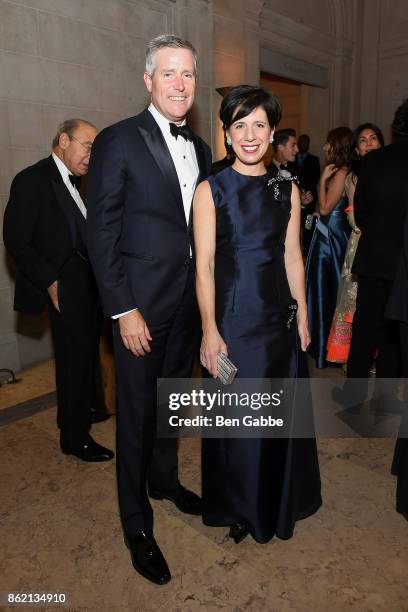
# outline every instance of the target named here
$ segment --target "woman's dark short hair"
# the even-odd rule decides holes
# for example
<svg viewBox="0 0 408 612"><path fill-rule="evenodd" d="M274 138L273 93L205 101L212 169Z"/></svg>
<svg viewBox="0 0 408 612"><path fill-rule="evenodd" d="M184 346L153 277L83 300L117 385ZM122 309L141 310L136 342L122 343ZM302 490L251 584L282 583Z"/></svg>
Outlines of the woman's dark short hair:
<svg viewBox="0 0 408 612"><path fill-rule="evenodd" d="M355 176L359 176L361 165L361 158L356 149L357 148L360 135L364 130L368 129L373 131L376 135L382 148L384 145L384 137L379 127L375 124L367 122L360 125L353 131L351 139L351 149L350 160L349 165L352 172Z"/></svg>
<svg viewBox="0 0 408 612"><path fill-rule="evenodd" d="M265 110L271 129L279 123L282 113L281 105L276 97L266 90L258 86L241 85L232 88L224 97L221 105L220 116L224 130L227 130L234 122L247 116L254 110L259 107Z"/></svg>
<svg viewBox="0 0 408 612"><path fill-rule="evenodd" d="M351 146L351 142L352 132L350 128L342 126L334 129L329 132L327 137L327 141L330 147L328 158L328 163L333 164L338 168L345 167L349 165Z"/></svg>

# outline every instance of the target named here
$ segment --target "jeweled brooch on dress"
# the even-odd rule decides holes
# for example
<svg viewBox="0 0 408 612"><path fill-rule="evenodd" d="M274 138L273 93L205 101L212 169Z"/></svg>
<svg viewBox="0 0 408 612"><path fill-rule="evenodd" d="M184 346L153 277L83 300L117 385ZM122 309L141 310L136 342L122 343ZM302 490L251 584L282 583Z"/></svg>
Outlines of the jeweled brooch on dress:
<svg viewBox="0 0 408 612"><path fill-rule="evenodd" d="M296 316L298 308L298 304L296 300L293 299L289 304L288 307L288 317L286 322L286 326L288 330L292 330L294 320Z"/></svg>
<svg viewBox="0 0 408 612"><path fill-rule="evenodd" d="M294 181L297 182L298 180L296 176L292 175L287 171L287 176L280 174L269 179L267 183L267 188L273 188L274 197L276 200L279 199L280 195L279 183L290 181Z"/></svg>

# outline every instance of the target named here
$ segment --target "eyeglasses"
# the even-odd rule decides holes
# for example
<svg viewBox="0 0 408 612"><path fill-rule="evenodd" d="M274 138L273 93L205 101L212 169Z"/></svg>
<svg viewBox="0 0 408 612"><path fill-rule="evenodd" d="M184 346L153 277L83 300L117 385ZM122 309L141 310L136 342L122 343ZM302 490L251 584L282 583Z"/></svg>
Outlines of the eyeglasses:
<svg viewBox="0 0 408 612"><path fill-rule="evenodd" d="M92 144L90 143L84 143L82 142L78 139L75 136L71 135L70 139L76 141L83 146L85 150L89 153L91 153L92 148Z"/></svg>

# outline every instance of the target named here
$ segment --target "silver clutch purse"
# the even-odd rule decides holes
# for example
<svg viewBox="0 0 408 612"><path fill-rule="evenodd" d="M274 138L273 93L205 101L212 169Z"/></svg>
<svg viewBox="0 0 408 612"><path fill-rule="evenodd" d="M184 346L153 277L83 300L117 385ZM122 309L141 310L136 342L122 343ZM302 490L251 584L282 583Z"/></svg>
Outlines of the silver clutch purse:
<svg viewBox="0 0 408 612"><path fill-rule="evenodd" d="M217 358L218 378L224 385L228 385L232 383L237 373L237 368L224 353L218 353ZM206 364L202 359L200 364L206 367Z"/></svg>
<svg viewBox="0 0 408 612"><path fill-rule="evenodd" d="M224 385L228 385L232 383L235 377L237 372L237 368L224 353L219 353L217 357L218 377Z"/></svg>

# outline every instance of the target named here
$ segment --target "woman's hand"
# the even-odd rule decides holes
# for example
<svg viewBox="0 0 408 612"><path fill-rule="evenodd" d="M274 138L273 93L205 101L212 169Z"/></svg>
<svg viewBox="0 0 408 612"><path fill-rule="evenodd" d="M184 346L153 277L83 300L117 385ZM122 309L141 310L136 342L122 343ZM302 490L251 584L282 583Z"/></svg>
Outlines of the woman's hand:
<svg viewBox="0 0 408 612"><path fill-rule="evenodd" d="M313 201L313 196L310 190L301 190L300 195L301 204L302 208L305 207Z"/></svg>
<svg viewBox="0 0 408 612"><path fill-rule="evenodd" d="M328 164L324 169L321 176L321 182L325 182L330 178L336 173L338 169L335 165L336 164Z"/></svg>
<svg viewBox="0 0 408 612"><path fill-rule="evenodd" d="M309 332L308 325L307 316L298 316L297 320L298 332L300 339L302 352L303 350L305 353L311 341L310 333Z"/></svg>
<svg viewBox="0 0 408 612"><path fill-rule="evenodd" d="M218 375L217 358L218 354L221 352L228 355L228 351L227 346L216 328L214 330L207 332L203 332L203 333L200 351L200 357L201 361L209 372L216 379Z"/></svg>

